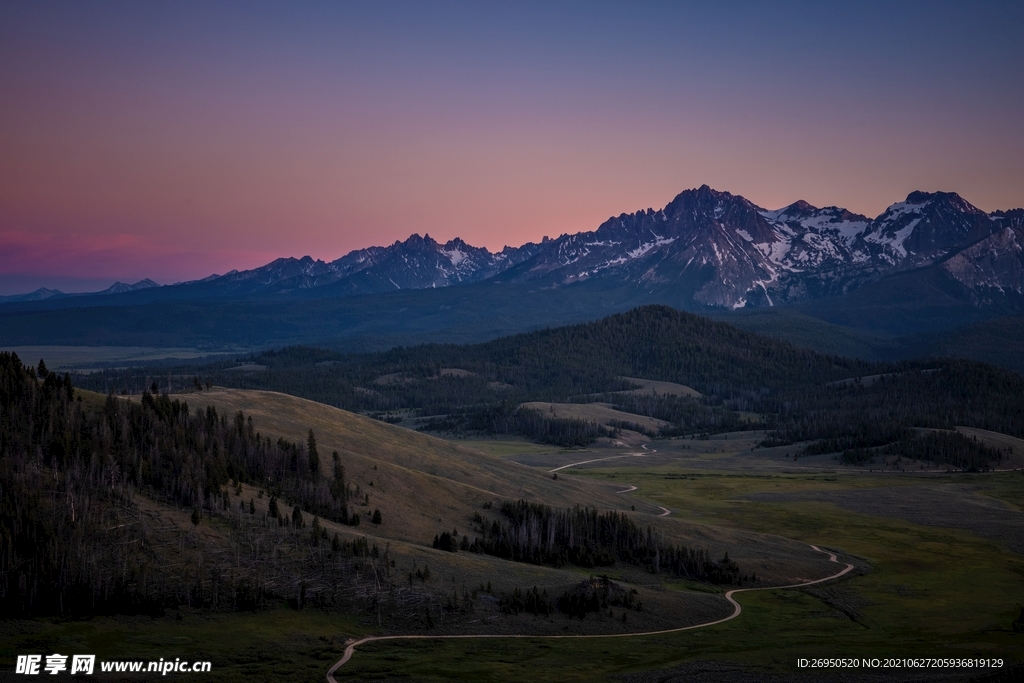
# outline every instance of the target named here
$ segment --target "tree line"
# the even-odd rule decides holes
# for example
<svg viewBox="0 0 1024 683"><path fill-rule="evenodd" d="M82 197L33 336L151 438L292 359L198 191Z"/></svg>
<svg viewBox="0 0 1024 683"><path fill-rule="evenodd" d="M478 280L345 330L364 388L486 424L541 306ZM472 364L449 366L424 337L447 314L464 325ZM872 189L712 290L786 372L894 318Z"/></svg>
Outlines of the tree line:
<svg viewBox="0 0 1024 683"><path fill-rule="evenodd" d="M835 452L848 452L847 458L863 458L868 450L888 447L906 452L907 457L937 457L939 462L952 464L957 457L976 466L999 459L998 451L973 446L957 436L923 437L914 430L921 428L951 431L957 426L975 427L1019 437L1024 436L1024 377L1000 368L970 361L945 359L935 361L932 368L907 368L900 372L882 376L871 382L851 382L838 385L817 385L798 388L763 398L763 409L772 430L761 445L772 446L812 441L803 451L808 455Z"/></svg>
<svg viewBox="0 0 1024 683"><path fill-rule="evenodd" d="M911 430L902 433L899 439L888 442L878 448L859 447L842 450L841 458L844 463L861 465L873 461L876 456L895 456L915 461L926 461L940 465L945 465L971 472L987 470L1004 459L1007 453L1001 450L989 447L975 438L956 432L938 430L921 432ZM829 449L821 452L834 452Z"/></svg>
<svg viewBox="0 0 1024 683"><path fill-rule="evenodd" d="M706 399L683 402L690 423L698 416L700 430L722 424L720 405L733 410L747 410L746 401L766 390L776 390L804 382L831 381L880 367L874 364L822 355L663 306L646 306L596 322L517 335L475 345L429 344L367 354L349 354L307 347L292 347L264 352L239 360L257 371L239 371L237 362L106 371L83 376L84 385L97 391L142 392L154 377L169 377L186 388L196 383L285 392L356 412L387 414L402 410L423 417L439 417L438 427L448 430L534 432L541 438L564 439L528 416L516 417L516 408L525 401L570 401L589 396L635 388L620 376L651 377L685 384L701 391ZM573 431L572 426L555 424L554 432ZM713 406L712 410L691 410L692 405ZM445 372L454 367L470 374Z"/></svg>
<svg viewBox="0 0 1024 683"><path fill-rule="evenodd" d="M280 391L394 421L397 414L424 418L426 430L451 433L516 434L558 445L585 445L603 434L600 425L533 414L518 407L528 401L571 402L605 401L626 412L669 421L659 436L676 436L759 428L768 430L764 446L821 441L835 451L878 447L901 439L906 430L919 427L950 429L957 424L1024 436L1024 378L1013 372L981 363L954 359L877 363L824 355L661 306L646 306L596 322L522 334L473 345L430 344L369 354L350 354L306 347L290 347L239 359L259 369L239 372L234 361L204 366L106 371L81 378L93 388L142 390L153 376L170 373L185 385L213 383L233 387ZM622 393L634 387L623 376L666 380L691 386L704 394L700 398ZM753 422L740 418L740 411L761 416Z"/></svg>
<svg viewBox="0 0 1024 683"><path fill-rule="evenodd" d="M535 586L524 591L519 587L514 588L512 592L502 594L499 598L498 605L501 612L507 614L529 613L538 616L547 616L557 611L569 616L584 619L588 614L601 612L616 607L623 609L621 616L623 623L627 620L625 610L643 611L643 604L638 597L638 591L634 589L627 590L604 575L597 577L592 577L563 592L557 599L550 598L546 589L541 591Z"/></svg>
<svg viewBox="0 0 1024 683"><path fill-rule="evenodd" d="M48 371L42 361L37 368L24 366L16 354L0 353L0 608L8 615L79 614L158 611L170 606L189 605L222 609L242 609L263 604L268 596L293 596L300 602L339 606L370 596L360 565L366 562L385 563L383 555L354 541L327 538L319 519L346 519L347 513L343 466L333 458L334 479L325 478L312 431L305 445L263 437L240 412L231 419L211 408L193 413L184 402L144 393L141 401L126 401L108 396L101 406L86 406L68 378ZM138 492L174 508L192 510L191 527L213 516L224 520L234 550L220 557L216 549L203 551L193 529L182 529L137 503ZM253 499L245 500L240 493L243 482L295 505L290 515L257 514Z"/></svg>
<svg viewBox="0 0 1024 683"><path fill-rule="evenodd" d="M650 527L643 529L624 513L614 511L602 512L592 508L576 506L570 509L556 510L546 505L521 500L516 502L506 501L500 507L501 518L489 520L478 514L475 520L477 537L470 541L466 535L460 543L446 531L435 539L435 546L453 552L458 549L481 553L515 561L559 567L568 564L586 568L611 566L620 561L657 573L667 573L689 579L720 584L738 583L743 579L738 566L727 554L720 560L713 562L707 550L666 543L659 539Z"/></svg>

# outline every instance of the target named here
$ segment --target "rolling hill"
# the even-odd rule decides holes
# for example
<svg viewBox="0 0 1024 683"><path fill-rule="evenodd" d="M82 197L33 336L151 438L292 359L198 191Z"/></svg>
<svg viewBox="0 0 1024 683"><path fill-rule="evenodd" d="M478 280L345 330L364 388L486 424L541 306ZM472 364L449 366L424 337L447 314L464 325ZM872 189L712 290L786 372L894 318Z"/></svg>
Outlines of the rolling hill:
<svg viewBox="0 0 1024 683"><path fill-rule="evenodd" d="M657 506L620 495L617 487L570 476L560 476L351 413L282 394L222 389L177 396L144 394L136 399L77 395L70 381L46 370L22 367L16 356L0 353L0 402L3 406L0 529L8 550L0 560L4 610L13 615L163 614L166 610L246 611L280 603L375 616L379 626L459 631L469 614L481 611L492 630L616 632L627 629L626 620L590 619L579 625L564 615L538 621L502 617L501 602L518 589L541 586L545 596L579 589L582 571L595 567L572 554L570 563L516 560L477 546L488 533L498 533L517 504L537 514L587 516L619 525L649 546L690 557L694 572L716 567L711 560L729 552L727 582L782 583L826 568L821 557L802 544L771 536L665 519ZM729 605L706 592L665 591L652 584L658 568L598 556L601 567L617 564L615 589L635 613L630 626L670 627L729 612ZM439 537L462 539L461 550L437 544ZM51 588L43 594L33 589L42 580ZM736 561L757 568L741 574ZM33 421L44 417L45 426L32 430Z"/></svg>

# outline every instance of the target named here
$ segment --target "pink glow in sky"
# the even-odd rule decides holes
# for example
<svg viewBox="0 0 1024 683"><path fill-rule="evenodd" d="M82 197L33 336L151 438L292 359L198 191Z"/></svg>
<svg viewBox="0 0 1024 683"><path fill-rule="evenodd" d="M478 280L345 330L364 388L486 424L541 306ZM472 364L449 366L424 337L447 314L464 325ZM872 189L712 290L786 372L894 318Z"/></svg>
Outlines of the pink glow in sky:
<svg viewBox="0 0 1024 683"><path fill-rule="evenodd" d="M769 10L760 3L635 8L595 4L482 9L473 4L300 5L93 3L6 3L0 18L0 295L60 282L67 288L147 277L166 283L261 265L281 255L334 259L353 249L405 239L413 232L495 248L593 228L611 215L664 205L681 190L707 183L773 209L801 199L875 216L914 189L955 191L986 211L1024 206L1023 49L1014 28L1022 26L1024 12L1009 3L965 6L932 2L821 8L814 4Z"/></svg>

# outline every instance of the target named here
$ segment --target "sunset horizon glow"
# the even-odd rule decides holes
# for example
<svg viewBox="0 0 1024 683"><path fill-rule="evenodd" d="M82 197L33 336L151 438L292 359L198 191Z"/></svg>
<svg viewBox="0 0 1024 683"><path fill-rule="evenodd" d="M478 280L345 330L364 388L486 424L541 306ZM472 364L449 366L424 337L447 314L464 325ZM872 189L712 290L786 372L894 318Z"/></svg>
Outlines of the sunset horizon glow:
<svg viewBox="0 0 1024 683"><path fill-rule="evenodd" d="M428 234L441 243L457 237L492 250L596 228L610 216L663 206L683 190L706 184L773 210L802 199L818 206L838 205L873 218L914 190L954 191L985 211L1024 207L1024 88L1023 7L1002 3L855 3L846 7L738 2L715 5L538 4L496 9L468 3L283 4L215 3L8 3L0 11L0 296L46 287L85 292L146 278L165 284L306 255L329 261L357 249Z"/></svg>

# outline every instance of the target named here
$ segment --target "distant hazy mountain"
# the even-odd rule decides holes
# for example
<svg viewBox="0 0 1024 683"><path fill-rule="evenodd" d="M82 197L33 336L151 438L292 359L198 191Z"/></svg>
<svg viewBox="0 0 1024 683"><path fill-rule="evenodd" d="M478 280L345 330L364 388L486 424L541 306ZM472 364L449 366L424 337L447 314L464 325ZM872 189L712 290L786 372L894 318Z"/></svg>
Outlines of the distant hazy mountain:
<svg viewBox="0 0 1024 683"><path fill-rule="evenodd" d="M299 258L281 258L258 268L176 284L165 294L170 298L246 297L276 295L303 295L312 291L315 296L350 296L408 289L424 289L444 287L487 279L536 253L537 245L529 244L516 248L507 247L499 253L492 253L485 248L470 246L458 237L442 245L427 235L414 234L403 242L397 241L389 247L371 247L354 251L334 261L326 262L306 256Z"/></svg>
<svg viewBox="0 0 1024 683"><path fill-rule="evenodd" d="M117 294L145 289L160 287L159 283L147 278L133 284L128 284L120 282L116 282L106 289L96 292L74 293L65 293L55 289L41 288L30 293L18 295L0 296L0 302L39 301L72 297L93 296Z"/></svg>

